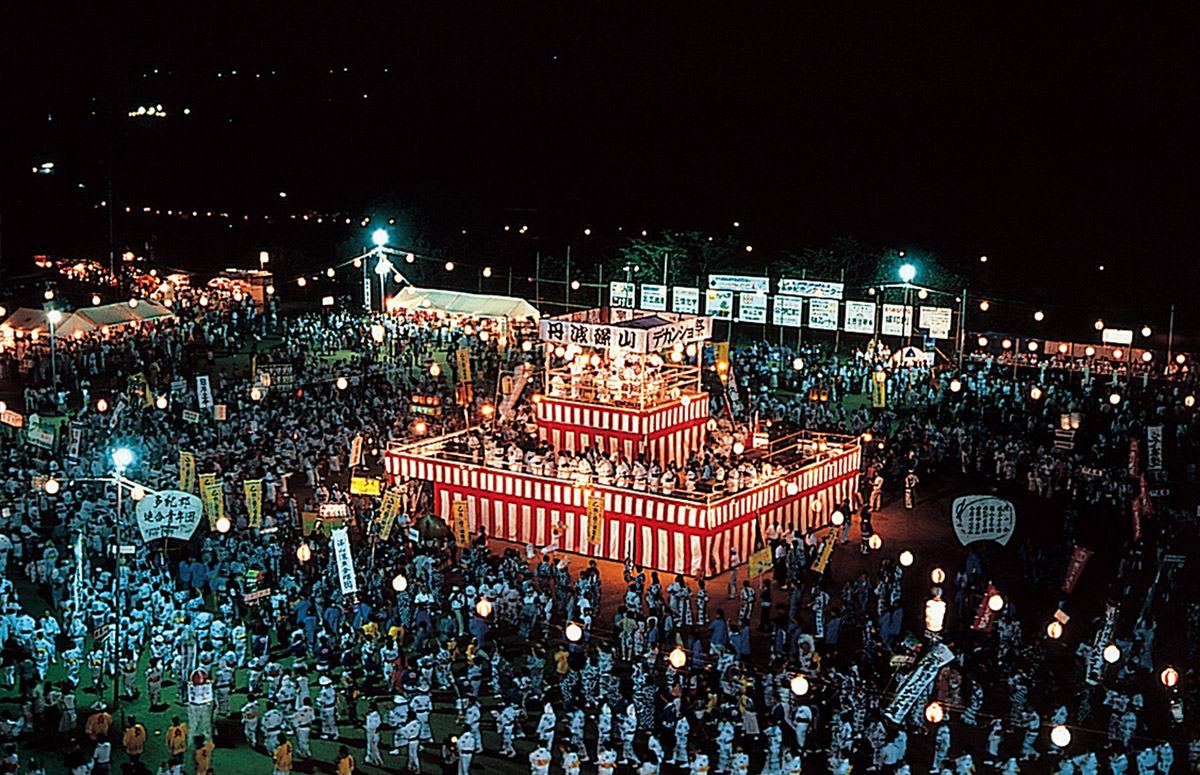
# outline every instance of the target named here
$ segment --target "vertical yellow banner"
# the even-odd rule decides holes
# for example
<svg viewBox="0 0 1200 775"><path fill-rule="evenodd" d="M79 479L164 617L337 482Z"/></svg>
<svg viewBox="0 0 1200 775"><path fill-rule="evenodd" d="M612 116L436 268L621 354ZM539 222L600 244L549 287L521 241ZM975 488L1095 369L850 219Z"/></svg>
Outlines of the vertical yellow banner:
<svg viewBox="0 0 1200 775"><path fill-rule="evenodd" d="M378 533L380 540L388 541L393 526L399 513L401 505L401 493L396 490L390 490L384 493L379 515L380 526Z"/></svg>
<svg viewBox="0 0 1200 775"><path fill-rule="evenodd" d="M470 539L470 525L468 511L468 503L464 500L455 500L452 504L451 512L452 514L452 528L454 532L455 540L459 548L463 548L469 545Z"/></svg>
<svg viewBox="0 0 1200 775"><path fill-rule="evenodd" d="M263 500L263 479L245 480L243 485L248 518L248 525L251 529L260 527L262 522Z"/></svg>
<svg viewBox="0 0 1200 775"><path fill-rule="evenodd" d="M196 467L195 452L180 450L179 475L179 488L181 491L194 494L196 491Z"/></svg>
<svg viewBox="0 0 1200 775"><path fill-rule="evenodd" d="M886 373L882 371L876 371L872 376L872 404L873 408L886 408L887 404L887 390Z"/></svg>
<svg viewBox="0 0 1200 775"><path fill-rule="evenodd" d="M835 527L827 536L819 556L812 566L813 571L819 574L824 574L830 559L836 542L835 537L840 530Z"/></svg>
<svg viewBox="0 0 1200 775"><path fill-rule="evenodd" d="M472 381L470 353L467 348L460 348L455 351L455 355L457 370L457 378L459 383L467 383Z"/></svg>
<svg viewBox="0 0 1200 775"><path fill-rule="evenodd" d="M590 495L587 502L587 510L588 522L587 527L588 541L594 546L600 546L603 536L603 530L606 511L603 495Z"/></svg>
<svg viewBox="0 0 1200 775"><path fill-rule="evenodd" d="M224 514L224 501L222 484L218 481L216 473L205 473L199 475L200 489L200 495L204 508L209 520L210 529L216 530L216 521Z"/></svg>

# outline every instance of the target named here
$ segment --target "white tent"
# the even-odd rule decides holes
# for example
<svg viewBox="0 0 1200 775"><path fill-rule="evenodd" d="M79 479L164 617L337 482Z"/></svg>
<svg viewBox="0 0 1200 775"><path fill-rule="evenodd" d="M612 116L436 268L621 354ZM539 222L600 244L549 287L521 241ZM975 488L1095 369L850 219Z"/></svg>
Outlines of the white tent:
<svg viewBox="0 0 1200 775"><path fill-rule="evenodd" d="M129 307L127 302L116 303L82 309L70 314L65 314L62 319L55 327L55 338L73 337L77 332L89 333L97 329L174 316L169 308L157 302L140 299L136 307ZM18 308L2 325L12 331L47 333L49 329L48 312L42 309L30 308Z"/></svg>
<svg viewBox="0 0 1200 775"><path fill-rule="evenodd" d="M423 289L407 287L398 292L389 304L395 308L416 311L443 312L447 314L512 321L526 319L537 321L540 315L537 309L527 301L516 297L482 294L476 294L434 289Z"/></svg>

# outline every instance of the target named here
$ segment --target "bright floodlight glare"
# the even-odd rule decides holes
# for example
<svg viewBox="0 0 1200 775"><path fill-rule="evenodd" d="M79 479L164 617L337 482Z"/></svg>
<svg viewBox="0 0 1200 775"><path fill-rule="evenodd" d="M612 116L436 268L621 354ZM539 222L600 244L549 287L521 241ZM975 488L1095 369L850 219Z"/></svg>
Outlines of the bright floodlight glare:
<svg viewBox="0 0 1200 775"><path fill-rule="evenodd" d="M910 263L905 263L899 269L899 276L902 281L910 284L915 277L917 272L916 267Z"/></svg>
<svg viewBox="0 0 1200 775"><path fill-rule="evenodd" d="M380 247L384 246L388 243L389 235L386 229L378 228L372 234L372 241L375 246Z"/></svg>
<svg viewBox="0 0 1200 775"><path fill-rule="evenodd" d="M134 455L130 449L124 447L113 450L112 458L115 465L119 468L123 469L132 464Z"/></svg>
<svg viewBox="0 0 1200 775"><path fill-rule="evenodd" d="M50 323L54 325L61 323L63 316L61 310L54 309L49 311L47 316Z"/></svg>
<svg viewBox="0 0 1200 775"><path fill-rule="evenodd" d="M809 683L805 676L797 673L790 681L790 688L793 694L797 696L802 696L808 693L809 689Z"/></svg>

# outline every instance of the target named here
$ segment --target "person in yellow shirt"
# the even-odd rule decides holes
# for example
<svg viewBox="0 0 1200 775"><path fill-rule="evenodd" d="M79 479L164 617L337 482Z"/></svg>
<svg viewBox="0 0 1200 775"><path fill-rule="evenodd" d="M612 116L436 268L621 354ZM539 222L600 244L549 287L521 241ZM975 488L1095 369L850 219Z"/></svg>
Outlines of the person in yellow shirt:
<svg viewBox="0 0 1200 775"><path fill-rule="evenodd" d="M134 716L129 716L129 725L125 730L122 737L122 744L130 761L136 763L144 752L147 735L145 727L139 723Z"/></svg>
<svg viewBox="0 0 1200 775"><path fill-rule="evenodd" d="M337 775L352 775L355 771L356 765L354 757L350 754L348 748L344 745L339 748L336 770Z"/></svg>
<svg viewBox="0 0 1200 775"><path fill-rule="evenodd" d="M201 735L197 735L194 740L195 748L193 755L196 775L204 775L211 769L212 753L214 748L214 744Z"/></svg>
<svg viewBox="0 0 1200 775"><path fill-rule="evenodd" d="M188 742L188 727L186 723L181 723L179 716L174 716L166 734L165 743L169 757L169 764L173 767L182 765Z"/></svg>
<svg viewBox="0 0 1200 775"><path fill-rule="evenodd" d="M292 744L287 740L285 736L280 735L280 743L273 752L274 770L275 775L290 775L293 764L293 753Z"/></svg>
<svg viewBox="0 0 1200 775"><path fill-rule="evenodd" d="M88 717L85 728L86 733L90 739L97 742L107 737L109 733L110 726L112 722L112 716L106 712L105 707L103 703L98 703L94 708L94 712Z"/></svg>

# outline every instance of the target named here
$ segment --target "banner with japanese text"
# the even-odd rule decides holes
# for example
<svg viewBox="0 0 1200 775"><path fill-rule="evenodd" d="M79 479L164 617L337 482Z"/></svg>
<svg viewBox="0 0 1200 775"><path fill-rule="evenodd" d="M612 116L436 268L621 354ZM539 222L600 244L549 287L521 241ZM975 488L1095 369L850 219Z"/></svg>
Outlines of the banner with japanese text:
<svg viewBox="0 0 1200 775"><path fill-rule="evenodd" d="M855 301L845 301L845 319L842 327L847 333L874 334L876 326L876 306L875 302Z"/></svg>
<svg viewBox="0 0 1200 775"><path fill-rule="evenodd" d="M839 303L836 299L818 298L811 298L808 303L809 312L808 321L809 327L813 329L834 331L838 330Z"/></svg>
<svg viewBox="0 0 1200 775"><path fill-rule="evenodd" d="M803 323L803 310L804 298L797 296L775 296L773 301L772 324L778 326L800 328Z"/></svg>
<svg viewBox="0 0 1200 775"><path fill-rule="evenodd" d="M263 501L263 480L258 478L253 480L245 480L243 484L249 528L259 528L262 523Z"/></svg>
<svg viewBox="0 0 1200 775"><path fill-rule="evenodd" d="M402 503L402 496L400 491L396 489L385 491L381 504L379 515L379 538L384 541L388 541L392 529L399 514Z"/></svg>
<svg viewBox="0 0 1200 775"><path fill-rule="evenodd" d="M668 287L665 285L651 284L643 284L640 289L640 308L645 310L660 311L666 311L667 303L667 295Z"/></svg>
<svg viewBox="0 0 1200 775"><path fill-rule="evenodd" d="M767 295L759 292L740 292L739 297L739 309L738 320L741 322L765 324L767 320Z"/></svg>
<svg viewBox="0 0 1200 775"><path fill-rule="evenodd" d="M699 314L699 303L700 293L698 289L676 286L672 288L672 312L688 314Z"/></svg>
<svg viewBox="0 0 1200 775"><path fill-rule="evenodd" d="M180 451L179 474L179 490L190 493L196 493L196 464L195 453L190 451Z"/></svg>
<svg viewBox="0 0 1200 775"><path fill-rule="evenodd" d="M587 520L588 542L594 546L599 546L602 540L605 515L605 504L603 495L590 495L587 501Z"/></svg>

